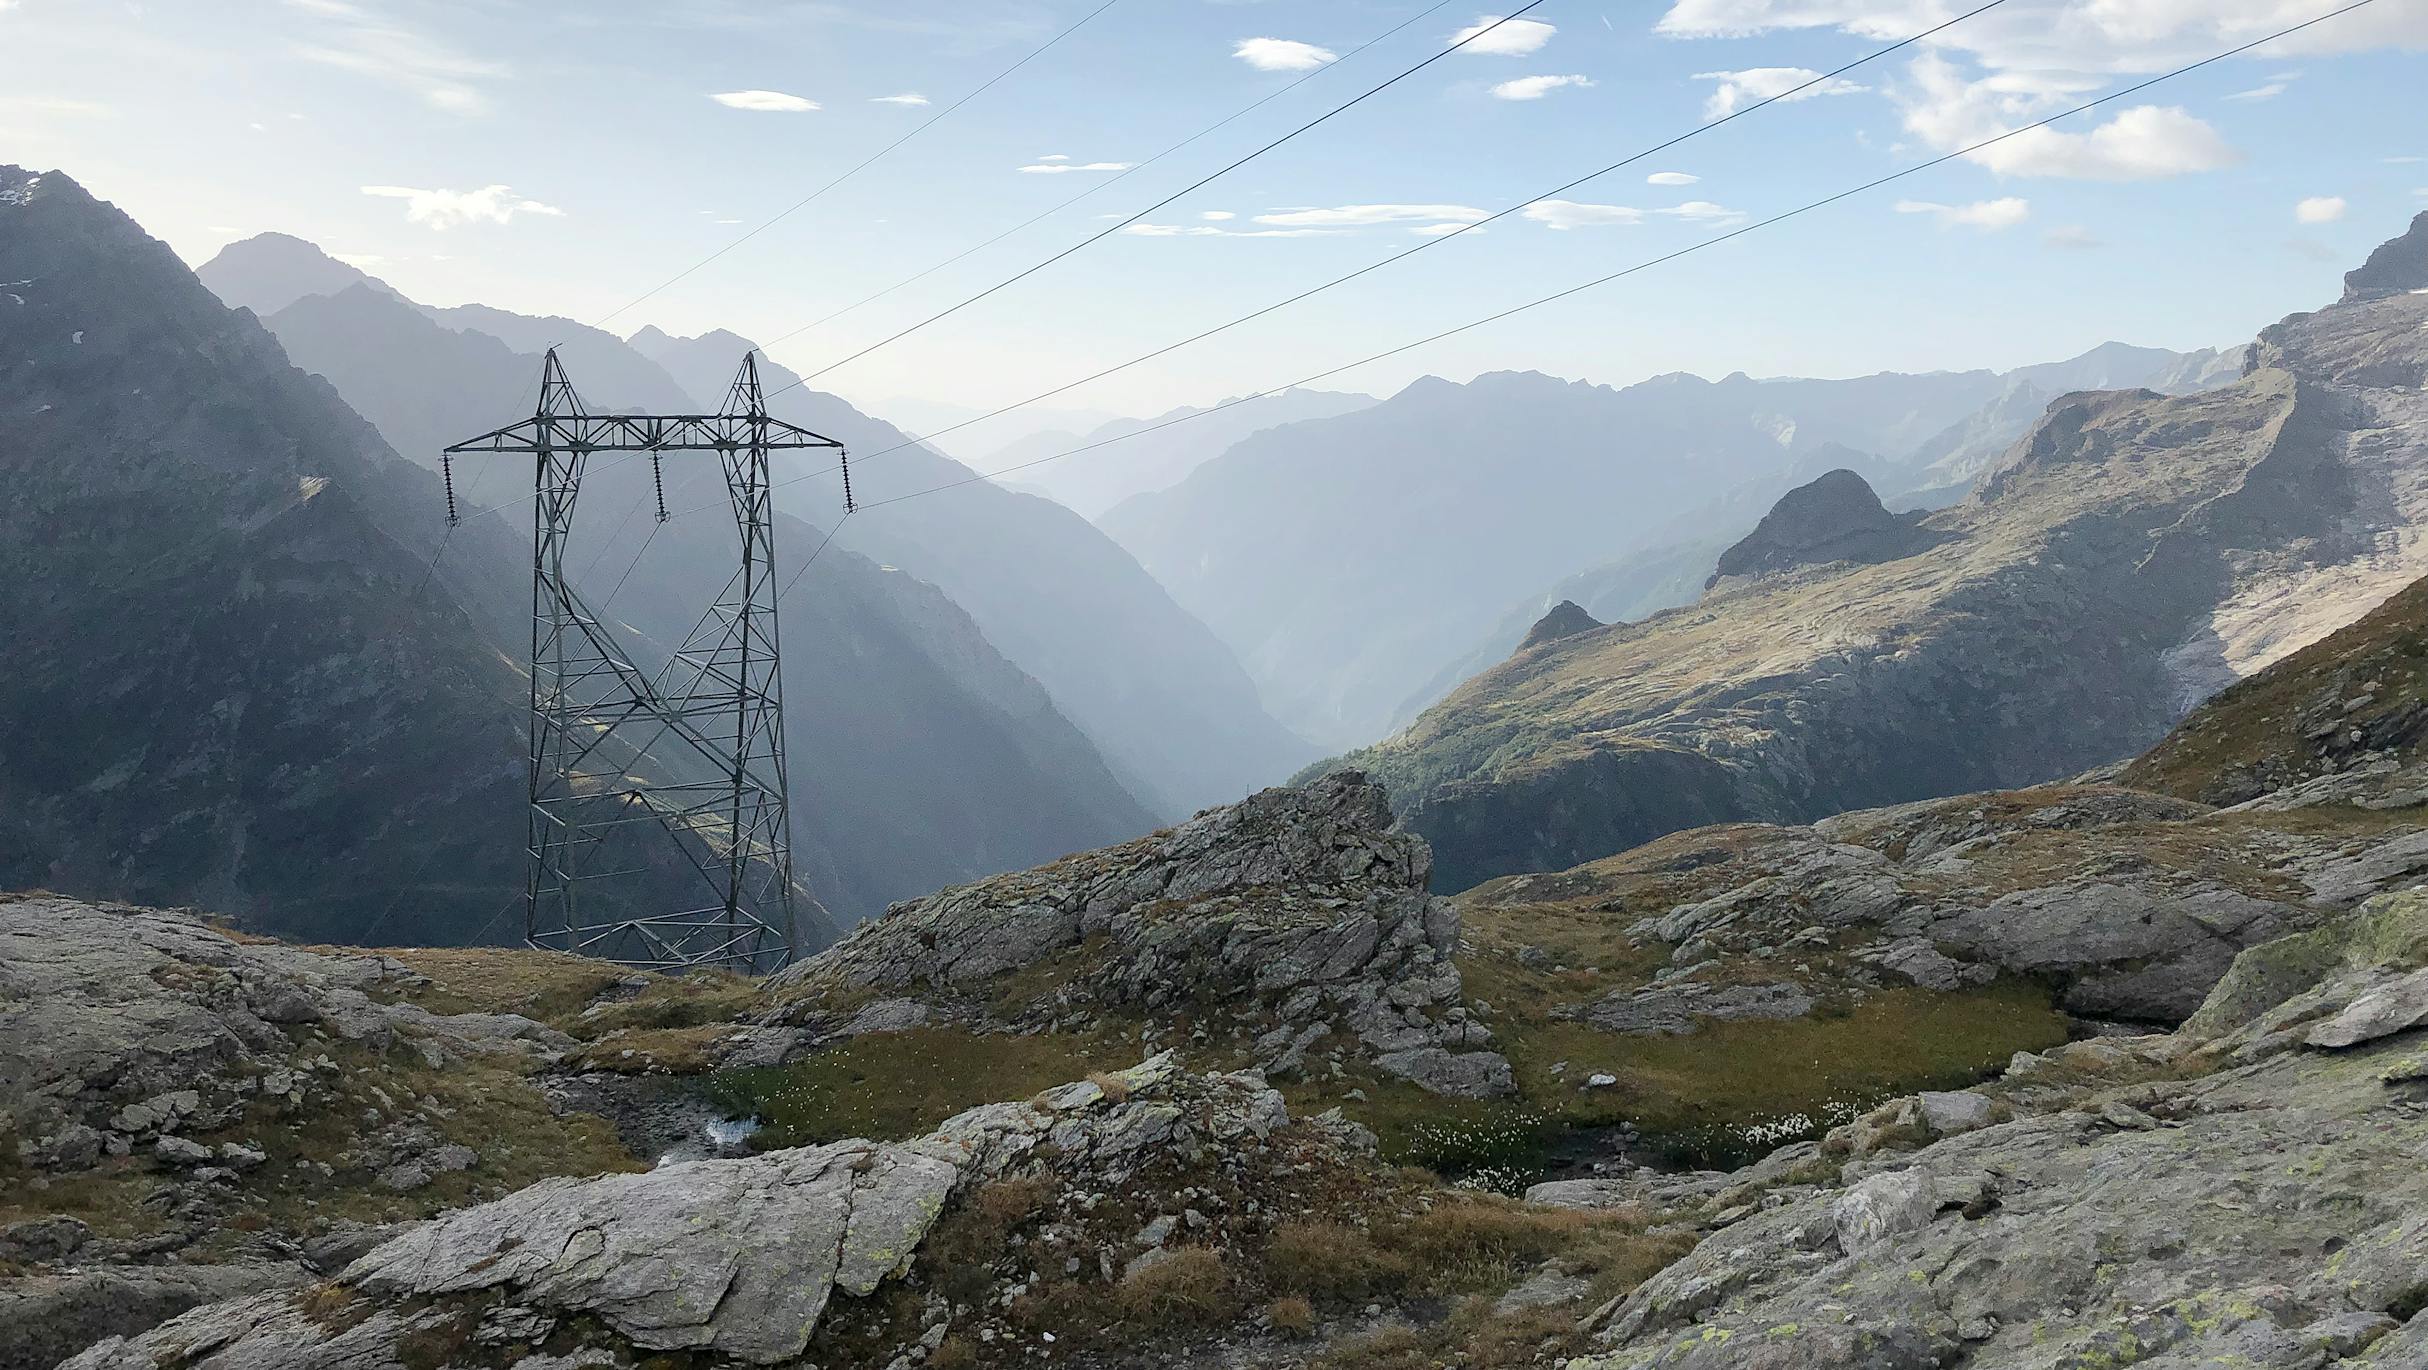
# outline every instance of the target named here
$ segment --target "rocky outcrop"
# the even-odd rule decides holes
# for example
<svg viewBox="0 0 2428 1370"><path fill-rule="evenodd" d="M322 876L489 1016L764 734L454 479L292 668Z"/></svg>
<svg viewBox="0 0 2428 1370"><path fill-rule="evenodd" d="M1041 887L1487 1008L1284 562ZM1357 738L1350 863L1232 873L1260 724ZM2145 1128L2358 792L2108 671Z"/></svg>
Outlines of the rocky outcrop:
<svg viewBox="0 0 2428 1370"><path fill-rule="evenodd" d="M222 1169L257 1163L260 1157L191 1148L182 1135L224 1127L254 1104L301 1111L324 1090L336 1068L326 1051L341 1042L379 1051L402 1046L435 1066L472 1056L534 1057L572 1043L564 1035L516 1014L439 1015L384 995L418 978L397 961L379 956L323 954L229 935L193 913L94 904L48 896L0 896L0 1131L21 1161L51 1171L76 1171L136 1150L151 1150L171 1164Z"/></svg>
<svg viewBox="0 0 2428 1370"><path fill-rule="evenodd" d="M165 1370L166 1366L383 1366L405 1346L459 1341L488 1364L516 1364L543 1344L610 1356L692 1351L731 1365L789 1364L806 1355L837 1305L865 1302L884 1285L968 1277L979 1272L929 1267L922 1243L991 1182L1017 1177L1044 1191L1022 1191L1033 1208L1052 1208L1062 1193L1082 1213L1143 1170L1182 1161L1213 1177L1242 1171L1287 1142L1305 1170L1358 1168L1373 1142L1355 1130L1321 1122L1293 1124L1280 1095L1254 1076L1184 1076L1164 1054L1130 1070L962 1113L920 1139L887 1144L854 1140L739 1159L672 1163L643 1174L551 1181L423 1225L365 1254L310 1300L275 1294L204 1307L137 1338L106 1340L66 1363L70 1370ZM1135 1272L1178 1249L1182 1233L1200 1242L1226 1240L1232 1224L1256 1225L1255 1212L1187 1210L1112 1248L1076 1241L1081 1223L1043 1243L1073 1246L1067 1270L1116 1284L1115 1253ZM938 1315L913 1322L878 1361L999 1317L1026 1285L981 1309L928 1300Z"/></svg>
<svg viewBox="0 0 2428 1370"><path fill-rule="evenodd" d="M1526 634L1518 649L1522 651L1604 626L1587 611L1572 600L1562 600L1538 620Z"/></svg>
<svg viewBox="0 0 2428 1370"><path fill-rule="evenodd" d="M2362 266L2346 274L2344 302L2357 302L2393 294L2428 290L2428 211L2415 217L2407 233L2376 248Z"/></svg>
<svg viewBox="0 0 2428 1370"><path fill-rule="evenodd" d="M1947 993L2017 976L2054 987L2060 1007L2081 1017L2174 1025L2197 1009L2241 951L2331 920L2366 897L2428 876L2428 818L2403 811L2307 808L2295 819L2220 813L2186 801L2109 786L2058 786L1847 813L1801 829L1750 825L1693 830L1573 871L1490 882L1460 899L1472 927L1494 948L1527 960L1526 942L1583 915L1664 961L1649 978L1628 977L1562 1010L1563 1016L1618 1034L1687 1034L1710 1022L1803 1017L1821 1004L1903 986Z"/></svg>
<svg viewBox="0 0 2428 1370"><path fill-rule="evenodd" d="M2156 742L2199 700L2355 620L2428 570L2428 545L2414 531L2428 516L2428 295L2385 287L2266 329L2238 383L2181 397L2140 390L2064 395L1962 503L1925 515L1912 530L1931 544L1882 560L1776 530L1739 549L1716 587L1693 605L1575 635L1518 655L1473 678L1393 738L1343 758L1387 785L1405 824L1432 841L1446 890L1521 871L1564 869L1699 823L1740 819L1793 824L1852 809L2045 782L2129 757ZM1815 520L1816 531L1888 532L1845 480L1851 524ZM2371 282L2408 279L2382 262Z"/></svg>
<svg viewBox="0 0 2428 1370"><path fill-rule="evenodd" d="M1156 1017L1188 1009L1200 1024L1250 1039L1269 1070L1303 1069L1309 1054L1350 1051L1430 1088L1475 1096L1507 1091L1507 1066L1485 1052L1491 1033L1460 1004L1457 911L1426 891L1431 858L1424 840L1393 830L1383 791L1356 773L1340 773L1301 788L1274 788L1137 841L900 903L835 947L777 976L775 989L910 992L954 1002L965 1016L974 1000L987 999L985 1014L1027 1029L1082 1026L1093 1018ZM1007 1006L1000 1001L1007 977L1050 970L1042 986ZM813 995L794 1016L824 1002Z"/></svg>
<svg viewBox="0 0 2428 1370"><path fill-rule="evenodd" d="M1921 514L1891 515L1868 484L1858 473L1840 467L1784 494L1751 533L1723 552L1706 586L1707 590L1726 580L1749 578L1837 562L1872 564L1899 559L1927 548L1939 537L1919 527Z"/></svg>
<svg viewBox="0 0 2428 1370"><path fill-rule="evenodd" d="M2428 898L2406 893L2309 939L2312 975L2283 980L2284 943L2248 951L2219 994L2240 999L2174 1036L2078 1042L2046 1058L2024 1058L1970 1110L1916 1109L1904 1124L1852 1123L1809 1151L1802 1183L1725 1187L1711 1202L1739 1207L1695 1252L1599 1315L1600 1352L1571 1364L1579 1370L1763 1366L1764 1370L1912 1370L1958 1363L1984 1370L2107 1365L2235 1365L2290 1370L2345 1364L2418 1365L2427 1356L2428 1174L2417 1161L2428 1132L2428 1078L2418 1029L2377 1009L2409 994L2428 943ZM2261 980L2290 992L2259 1007L2244 990ZM2366 953L2404 947L2391 961Z"/></svg>

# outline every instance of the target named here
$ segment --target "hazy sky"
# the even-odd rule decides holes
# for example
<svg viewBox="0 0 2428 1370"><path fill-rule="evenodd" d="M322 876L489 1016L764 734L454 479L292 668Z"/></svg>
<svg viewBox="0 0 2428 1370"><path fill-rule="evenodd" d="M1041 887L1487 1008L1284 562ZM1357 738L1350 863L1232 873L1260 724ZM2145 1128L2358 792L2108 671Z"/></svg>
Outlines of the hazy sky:
<svg viewBox="0 0 2428 1370"><path fill-rule="evenodd" d="M68 171L198 263L230 239L273 228L313 239L422 299L598 319L785 208L1032 50L1102 0L556 0L0 0L0 159ZM1522 368L1619 383L1662 372L1834 375L2039 362L2112 338L2184 348L2238 341L2281 314L2333 298L2338 275L2428 204L2428 0L2380 0L2281 51L2228 62L2061 126L1552 306L1326 383L1383 393L1417 375ZM892 396L980 405L1017 399L1238 314L1542 191L1758 97L1971 8L1964 0L1549 0L1527 16L1150 219L818 384L879 408ZM1098 230L1447 45L1479 11L1425 0L1118 0L1071 36L894 153L608 326L784 335L1079 193L1312 71L1297 89L1043 222L866 308L772 346L779 360L810 371ZM1140 413L1280 383L1687 245L2335 7L2335 0L2010 0L1933 41L1861 69L1824 94L1777 105L1343 289L1055 402Z"/></svg>

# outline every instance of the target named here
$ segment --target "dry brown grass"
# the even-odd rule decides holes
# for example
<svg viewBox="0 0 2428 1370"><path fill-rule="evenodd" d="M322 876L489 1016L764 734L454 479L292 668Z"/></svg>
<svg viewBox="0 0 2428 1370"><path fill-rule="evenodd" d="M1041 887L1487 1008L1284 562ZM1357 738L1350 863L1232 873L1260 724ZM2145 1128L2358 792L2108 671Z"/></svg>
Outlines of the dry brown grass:
<svg viewBox="0 0 2428 1370"><path fill-rule="evenodd" d="M1286 1295L1271 1301L1266 1311L1266 1320L1274 1330L1292 1337L1306 1337L1312 1333L1314 1326L1314 1309L1306 1298L1295 1295Z"/></svg>
<svg viewBox="0 0 2428 1370"><path fill-rule="evenodd" d="M1117 1074L1105 1072L1092 1072L1084 1078L1100 1089L1109 1103L1116 1104L1126 1102L1131 1095L1131 1086L1128 1080Z"/></svg>
<svg viewBox="0 0 2428 1370"><path fill-rule="evenodd" d="M1232 1273L1223 1255L1206 1247L1181 1248L1165 1259L1124 1277L1116 1287L1115 1300L1124 1317L1144 1326L1201 1327L1220 1322L1236 1311L1237 1304Z"/></svg>
<svg viewBox="0 0 2428 1370"><path fill-rule="evenodd" d="M1360 1298L1401 1286L1409 1276L1408 1262L1378 1247L1369 1231L1339 1221L1295 1221L1276 1226L1267 1241L1263 1261L1264 1278L1274 1290L1326 1301Z"/></svg>

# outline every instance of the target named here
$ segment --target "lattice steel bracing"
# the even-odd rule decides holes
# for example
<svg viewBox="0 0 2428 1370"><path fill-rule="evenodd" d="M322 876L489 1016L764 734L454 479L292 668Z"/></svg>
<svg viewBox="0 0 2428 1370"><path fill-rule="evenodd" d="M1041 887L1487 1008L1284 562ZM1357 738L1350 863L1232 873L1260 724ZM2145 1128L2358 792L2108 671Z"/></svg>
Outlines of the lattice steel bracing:
<svg viewBox="0 0 2428 1370"><path fill-rule="evenodd" d="M747 355L718 415L620 415L587 413L551 349L533 417L447 448L452 519L452 458L479 453L530 460L535 479L526 936L528 943L661 970L707 965L766 971L790 958L794 892L791 858L770 482L770 452L817 447L843 456L841 443L767 416L755 358ZM739 567L684 643L650 675L576 592L566 560L586 465L601 453L644 455L655 465L670 453L716 453L740 537ZM632 907L620 881L660 864L669 839L703 881L705 898L664 911ZM660 479L657 517L667 519Z"/></svg>

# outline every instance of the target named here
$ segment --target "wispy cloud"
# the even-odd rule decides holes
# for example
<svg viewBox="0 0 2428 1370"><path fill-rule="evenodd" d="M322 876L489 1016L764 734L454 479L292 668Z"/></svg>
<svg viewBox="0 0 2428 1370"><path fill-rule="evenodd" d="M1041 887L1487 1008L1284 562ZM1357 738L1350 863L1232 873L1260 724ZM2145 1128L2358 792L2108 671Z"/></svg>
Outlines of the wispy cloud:
<svg viewBox="0 0 2428 1370"><path fill-rule="evenodd" d="M1235 220L1237 216L1233 211L1210 210L1201 212L1199 217L1203 220L1211 222L1221 222Z"/></svg>
<svg viewBox="0 0 2428 1370"><path fill-rule="evenodd" d="M1666 171L1652 173L1645 178L1648 185L1674 187L1696 184L1701 178L1696 175L1682 172Z"/></svg>
<svg viewBox="0 0 2428 1370"><path fill-rule="evenodd" d="M720 104L733 109L756 112L812 112L823 108L818 102L795 94L761 89L750 89L710 94L709 98Z"/></svg>
<svg viewBox="0 0 2428 1370"><path fill-rule="evenodd" d="M2322 224L2335 222L2344 218L2348 209L2348 202L2341 196L2315 196L2301 199L2294 208L2297 222L2305 224Z"/></svg>
<svg viewBox="0 0 2428 1370"><path fill-rule="evenodd" d="M914 92L905 92L900 94L872 97L871 102L913 107L926 107L932 102L924 95Z"/></svg>
<svg viewBox="0 0 2428 1370"><path fill-rule="evenodd" d="M1539 51L1557 31L1553 24L1527 19L1516 19L1500 22L1501 16L1481 15L1475 23L1450 36L1448 42L1453 45L1464 43L1463 53L1489 55L1527 55Z"/></svg>
<svg viewBox="0 0 2428 1370"><path fill-rule="evenodd" d="M1496 98L1509 101L1527 101L1540 99L1551 91L1567 87L1590 88L1594 83L1583 75L1533 75L1502 82L1492 87L1490 93Z"/></svg>
<svg viewBox="0 0 2428 1370"><path fill-rule="evenodd" d="M1706 105L1706 118L1723 118L1747 104L1779 96L1790 102L1825 96L1841 96L1864 92L1869 88L1844 78L1820 79L1823 73L1802 67L1767 67L1738 70L1694 73L1694 79L1718 82Z"/></svg>
<svg viewBox="0 0 2428 1370"><path fill-rule="evenodd" d="M1580 228L1639 225L1646 218L1643 210L1630 207L1552 199L1530 205L1521 211L1521 216L1555 230L1565 231Z"/></svg>
<svg viewBox="0 0 2428 1370"><path fill-rule="evenodd" d="M1653 213L1713 227L1728 227L1745 222L1750 217L1743 212L1710 201L1694 200L1671 207L1656 209Z"/></svg>
<svg viewBox="0 0 2428 1370"><path fill-rule="evenodd" d="M1311 227L1350 228L1409 222L1474 222L1489 217L1489 212L1478 208L1452 204L1363 204L1324 208L1302 207L1256 215L1253 222L1278 227Z"/></svg>
<svg viewBox="0 0 2428 1370"><path fill-rule="evenodd" d="M1058 174L1074 172L1117 172L1129 170L1135 164L1127 162L1099 161L1080 163L1063 154L1055 154L1042 157L1032 163L1019 167L1018 171L1029 174Z"/></svg>
<svg viewBox="0 0 2428 1370"><path fill-rule="evenodd" d="M1158 238L1191 237L1291 238L1340 236L1349 230L1332 228L1235 229L1204 225L1172 225L1148 223L1138 223L1123 227L1119 232L1123 235Z"/></svg>
<svg viewBox="0 0 2428 1370"><path fill-rule="evenodd" d="M2229 94L2223 98L2234 101L2251 102L2267 100L2280 95L2288 89L2287 83L2279 81L2272 81L2260 86Z"/></svg>
<svg viewBox="0 0 2428 1370"><path fill-rule="evenodd" d="M1894 207L1898 214L1929 214L1944 228L1963 226L1988 231L2004 229L2023 222L2029 215L2029 201L2015 197L2005 197L1960 205L1954 205L1912 200L1899 200Z"/></svg>
<svg viewBox="0 0 2428 1370"><path fill-rule="evenodd" d="M2087 250L2096 248L2102 245L2099 239L2088 229L2079 225L2068 225L2051 229L2043 237L2044 244L2051 248L2063 250Z"/></svg>
<svg viewBox="0 0 2428 1370"><path fill-rule="evenodd" d="M1337 60L1337 54L1329 49L1304 42L1267 37L1258 37L1240 41L1233 50L1233 56L1257 70L1271 72L1300 72L1312 70Z"/></svg>
<svg viewBox="0 0 2428 1370"><path fill-rule="evenodd" d="M488 98L475 84L508 76L510 69L500 63L463 54L354 0L286 0L289 6L324 22L316 38L293 45L295 56L408 90L433 107L457 114L479 114L488 109Z"/></svg>
<svg viewBox="0 0 2428 1370"><path fill-rule="evenodd" d="M368 196L405 200L407 221L426 225L440 231L467 224L485 222L503 225L520 216L562 217L562 209L516 195L506 185L490 185L474 192L382 185L361 186L361 192Z"/></svg>

